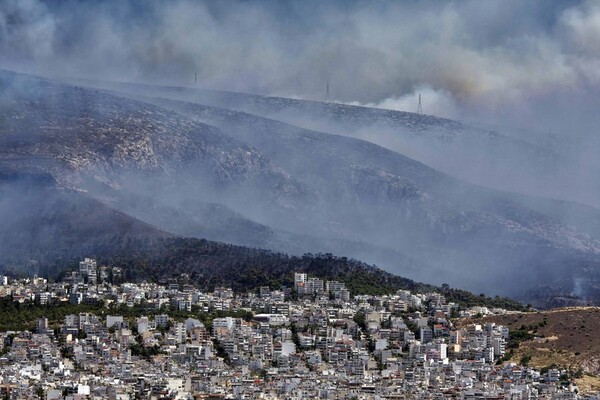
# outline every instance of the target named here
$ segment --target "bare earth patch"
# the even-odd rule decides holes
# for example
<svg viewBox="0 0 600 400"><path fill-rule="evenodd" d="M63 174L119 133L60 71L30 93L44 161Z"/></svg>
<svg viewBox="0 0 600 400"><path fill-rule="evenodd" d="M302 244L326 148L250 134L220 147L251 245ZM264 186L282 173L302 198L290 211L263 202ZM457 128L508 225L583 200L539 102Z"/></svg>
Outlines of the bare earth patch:
<svg viewBox="0 0 600 400"><path fill-rule="evenodd" d="M463 326L474 322L483 324L491 322L508 326L511 331L523 329L534 335L534 339L520 343L519 348L514 349L514 354L509 362L518 362L525 356L531 357L528 365L539 369L554 366L565 368L575 371L581 370L586 374L576 380L582 394L600 390L600 334L600 307L572 307L545 311L485 317L477 320L467 319L460 321L459 326Z"/></svg>

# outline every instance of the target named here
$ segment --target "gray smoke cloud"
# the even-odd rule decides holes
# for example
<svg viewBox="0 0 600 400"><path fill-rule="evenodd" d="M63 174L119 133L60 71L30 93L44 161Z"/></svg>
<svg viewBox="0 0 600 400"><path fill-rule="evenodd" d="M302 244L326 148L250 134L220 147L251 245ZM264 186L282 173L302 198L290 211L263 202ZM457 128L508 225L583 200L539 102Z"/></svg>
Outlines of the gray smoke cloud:
<svg viewBox="0 0 600 400"><path fill-rule="evenodd" d="M3 66L37 73L132 81L190 85L197 71L201 85L206 87L317 99L324 99L326 82L330 81L332 97L337 100L414 111L416 93L423 92L424 111L447 117L497 121L510 120L512 124L547 130L573 131L574 121L578 132L591 133L598 122L591 112L599 95L600 71L600 4L592 1L538 2L504 1L422 2L311 1L293 2L240 1L200 2L186 0L138 2L4 0L0 6L0 51Z"/></svg>
<svg viewBox="0 0 600 400"><path fill-rule="evenodd" d="M411 111L417 110L417 98L422 97L424 113L496 126L503 137L488 141L487 131L457 131L464 137L453 142L442 139L455 128L431 129L442 141L385 123L345 123L296 110L263 115L303 127L364 139L408 156L450 175L496 189L562 199L600 207L600 187L597 183L600 114L595 109L600 97L600 3L591 1L523 2L514 0L445 2L340 0L336 1L162 1L0 0L0 67L46 76L188 86L193 86L196 72L201 87L324 101L326 83L335 102ZM465 254L482 255L469 260L417 247L421 242L438 244L438 233L455 225L442 221L416 239L400 228L401 224L381 218L379 231L370 225L382 199L367 197L360 203L339 204L337 189L322 202L336 207L322 211L328 224L318 225L313 212L298 213L298 221L288 222L269 208L248 210L248 193L236 196L229 192L201 199L203 204L188 204L200 196L179 180L181 193L156 193L152 181L136 187L125 183L138 178L122 175L123 186L132 192L110 204L175 233L298 252L328 250L360 257L395 272L438 283L439 279L479 289L484 281L491 286L483 288L511 294L518 292L505 254L486 252L484 248L465 248ZM598 238L598 210L543 199L510 197ZM375 184L402 187L402 182L384 170L358 168L361 163L380 161L375 158L321 170L352 172L348 179L359 194L379 193ZM298 140L282 150L274 148L269 156L295 176L304 177L315 149L298 150ZM568 255L538 251L536 246L530 253L515 255L515 265L550 265L555 280L568 279ZM270 144L260 142L266 128L262 120L253 128L240 116L239 124L222 122L216 113L208 123L220 123L244 140L251 134L266 150ZM486 202L492 193L471 191L453 194L456 204ZM439 269L420 272L409 261L398 267L396 249ZM535 228L566 240L588 242L555 224ZM169 90L155 87L136 94L169 97ZM486 279L491 270L511 285ZM573 281L573 293L582 294L581 279ZM194 100L196 90L189 98L176 91L173 99ZM218 213L222 217L209 226L206 219ZM328 183L341 181L337 175L325 175ZM198 215L198 226L189 223L191 213ZM12 209L0 204L5 216L12 216ZM336 221L353 222L342 231ZM507 129L506 125L524 127L535 131ZM496 234L491 241L513 240ZM273 131L297 129L275 125ZM451 190L460 191L449 184L441 199ZM463 271L474 282L464 283ZM231 227L243 226L231 237ZM157 201L140 205L140 198ZM117 84L116 90L134 90ZM323 178L318 170L313 181ZM187 117L204 121L192 113ZM222 220L232 222L223 229ZM190 207L189 215L179 212Z"/></svg>

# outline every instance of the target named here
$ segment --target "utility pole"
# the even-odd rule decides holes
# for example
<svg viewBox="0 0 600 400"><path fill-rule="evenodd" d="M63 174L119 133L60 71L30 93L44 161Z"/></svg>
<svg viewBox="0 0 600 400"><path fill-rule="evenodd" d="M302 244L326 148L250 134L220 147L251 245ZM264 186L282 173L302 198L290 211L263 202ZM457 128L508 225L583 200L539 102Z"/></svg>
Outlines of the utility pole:
<svg viewBox="0 0 600 400"><path fill-rule="evenodd" d="M421 94L419 93L418 97L418 101L417 114L422 114L423 112L422 107Z"/></svg>

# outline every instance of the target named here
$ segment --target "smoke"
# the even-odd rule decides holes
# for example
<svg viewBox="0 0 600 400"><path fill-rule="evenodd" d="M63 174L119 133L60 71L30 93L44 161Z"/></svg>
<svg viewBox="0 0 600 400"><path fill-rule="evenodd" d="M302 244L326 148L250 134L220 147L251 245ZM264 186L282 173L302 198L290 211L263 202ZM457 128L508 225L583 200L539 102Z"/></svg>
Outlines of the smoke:
<svg viewBox="0 0 600 400"><path fill-rule="evenodd" d="M577 277L576 276L573 280L573 288L571 292L571 295L578 297L582 297L584 296L584 292L583 288L585 281L584 279Z"/></svg>
<svg viewBox="0 0 600 400"><path fill-rule="evenodd" d="M597 206L600 202L596 168L600 167L596 134L600 117L595 109L600 99L600 4L590 1L543 2L499 1L467 1L442 4L433 1L373 2L358 0L283 2L251 1L205 2L186 0L156 1L6 0L0 3L0 66L46 76L192 86L197 72L200 87L323 100L328 84L331 98L344 103L415 112L420 95L424 114L530 128L536 132L509 130L502 136L459 128L453 123L419 136L407 124L401 132L390 115L390 125L364 114L347 122L295 110L279 119L304 127L364 139L408 156L451 175L498 189L575 200ZM473 288L485 284L507 293L519 267L531 281L539 271L561 278L562 260L571 260L569 252L586 254L588 240L519 206L518 199L500 193L476 190L371 144L303 131L257 119L251 127L249 116L227 113L224 121L215 109L187 115L215 125L268 156L255 181L265 180L270 192L247 180L253 190L206 193L206 183L188 177L207 173L205 169L194 170L157 195L150 180L137 186L126 183L137 179L121 174L122 187L130 187L132 199L121 199L123 208L140 217L159 209L148 221L182 234L211 232L213 239L226 240L225 234L243 223L248 230L231 240L241 241L256 231L265 236L249 244L276 247L302 236L313 249L321 238L364 244L359 253L373 254L373 244L425 260L461 283L468 274ZM530 208L597 235L596 210L527 198ZM316 210L304 210L285 220L295 190L305 188ZM228 207L217 209L231 221L232 229L219 229L220 220L207 227L205 219L216 212L214 202ZM525 250L509 259L501 246L488 251L482 246L497 243L518 249L525 240ZM580 144L575 147L563 146L552 137L557 133ZM232 171L247 149L241 147L230 156ZM138 197L156 197L156 204L135 208ZM427 269L418 278L451 280ZM423 187L428 179L446 183L435 191ZM180 214L193 199L199 202L191 214ZM406 123L419 127L427 116L414 117ZM201 226L184 225L194 212ZM157 87L154 96L167 97L169 90ZM546 252L545 241L564 251ZM337 252L343 246L329 241L327 246ZM503 285L486 276L502 277ZM230 104L216 103L212 105L234 109ZM495 196L503 203L499 205L489 199Z"/></svg>
<svg viewBox="0 0 600 400"><path fill-rule="evenodd" d="M425 85L421 85L412 92L401 96L390 97L378 102L362 104L358 102L352 102L348 104L370 107L409 112L420 112L426 114L447 118L456 119L462 119L464 116L452 95L449 91L443 90L436 90L429 86ZM419 111L419 100L421 103L421 108Z"/></svg>
<svg viewBox="0 0 600 400"><path fill-rule="evenodd" d="M545 130L549 128L572 131L574 120L582 131L592 130L598 121L589 113L598 97L600 50L600 5L592 1L544 2L496 1L487 2L471 1L441 5L437 2L393 2L339 1L273 2L253 1L201 2L181 0L144 2L120 1L98 2L75 1L7 0L0 5L0 48L3 66L38 73L145 82L191 85L196 71L202 85L206 87L319 99L325 98L325 83L330 80L332 97L343 101L405 109L405 102L420 89L430 88L423 107L424 111L447 116L468 115L473 119L500 121L510 117L511 123Z"/></svg>

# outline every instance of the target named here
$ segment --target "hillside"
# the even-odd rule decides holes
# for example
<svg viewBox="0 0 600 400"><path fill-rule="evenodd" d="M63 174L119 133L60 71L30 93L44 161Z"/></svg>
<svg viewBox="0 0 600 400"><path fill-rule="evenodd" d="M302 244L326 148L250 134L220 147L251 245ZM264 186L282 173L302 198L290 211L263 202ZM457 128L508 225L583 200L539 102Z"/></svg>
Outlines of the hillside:
<svg viewBox="0 0 600 400"><path fill-rule="evenodd" d="M511 332L518 333L524 339L513 352L510 362L526 362L535 368L546 369L555 366L576 372L580 370L587 374L600 375L600 340L597 333L600 328L600 307L580 307L578 308L563 308L531 313L522 313L510 315L486 317L480 320L481 323L492 322L508 326ZM582 375L580 384L587 386L593 385L594 390L600 390L600 379Z"/></svg>
<svg viewBox="0 0 600 400"><path fill-rule="evenodd" d="M582 197L591 205L600 206L599 192L600 186L595 178L599 172L597 167L577 156L579 144L568 135L556 136L511 128L509 120L504 127L489 128L430 115L329 102L324 102L212 90L202 90L180 87L160 87L149 85L134 85L103 83L97 85L139 94L163 97L244 112L312 130L336 134L366 140L403 154L460 179L498 189L581 202ZM577 174L577 179L573 179L573 174Z"/></svg>
<svg viewBox="0 0 600 400"><path fill-rule="evenodd" d="M440 291L440 288L394 275L359 261L329 254L294 256L258 249L196 239L179 238L107 207L86 195L68 190L29 184L24 186L5 182L0 185L0 223L4 228L0 237L0 251L3 255L0 272L12 274L36 274L56 279L66 270L76 267L79 260L86 256L97 257L102 263L123 268L125 278L132 281L150 280L162 282L181 279L182 274L187 274L195 285L207 288L224 285L239 290L249 290L264 285L280 286L292 284L293 271L303 271L325 279L345 281L354 294L375 294L392 293L399 289L418 291ZM513 309L523 309L521 304L505 298L487 298L457 289L444 289L444 293L451 300L466 306L478 304Z"/></svg>
<svg viewBox="0 0 600 400"><path fill-rule="evenodd" d="M305 253L330 253L362 260L404 277L440 285L444 283L474 291L512 296L539 305L553 304L554 298L578 290L577 296L594 301L599 300L597 267L600 263L600 243L592 229L580 229L569 220L589 222L599 219L595 209L568 205L556 208L549 199L545 209L536 207L537 199L528 202L522 196L474 185L457 179L409 157L369 141L307 129L249 113L195 103L104 91L4 71L0 76L0 175L19 181L22 176L46 177L49 186L86 196L73 198L74 203L84 198L168 234L264 248L299 255ZM56 219L52 203L47 204L34 240L23 240L0 254L0 260L29 262L31 255L44 254L37 247L47 248L65 220L81 218L75 214ZM24 223L9 231L6 224L2 235L26 238L33 234ZM414 129L453 123L419 115ZM342 108L361 120L368 114L377 119L387 114L356 108ZM93 221L88 232L82 232L81 243L94 242ZM110 220L104 225L98 232L110 232ZM105 242L105 233L99 233L99 242ZM8 197L10 203L21 199Z"/></svg>
<svg viewBox="0 0 600 400"><path fill-rule="evenodd" d="M441 291L442 289L388 273L378 268L353 259L325 254L294 256L265 250L198 239L188 239L175 236L108 207L83 193L54 187L51 179L37 176L21 177L16 180L3 177L0 181L0 252L0 272L19 275L38 274L55 280L69 268L75 268L81 258L89 256L97 257L102 263L123 268L125 279L133 281L149 280L163 282L180 279L185 273L196 286L207 288L224 285L239 290L250 290L263 285L278 287L282 285L292 286L293 271L303 271L324 279L345 281L353 294L377 294L392 293L399 289L418 291ZM477 296L464 290L444 288L443 292L451 300L466 306L478 304L522 310L523 305L508 299Z"/></svg>
<svg viewBox="0 0 600 400"><path fill-rule="evenodd" d="M94 199L80 192L35 184L28 180L21 180L17 183L0 181L0 269L6 271L38 273L45 275L54 274L54 265L61 260L71 260L94 254L109 256L118 253L132 254L152 247L161 241L172 236L168 233L106 206Z"/></svg>
<svg viewBox="0 0 600 400"><path fill-rule="evenodd" d="M308 130L245 113L183 102L152 98L140 98L145 101L171 109L215 126L258 149L296 176L301 176L308 186L335 205L335 209L328 212L328 219L340 221L335 227L335 234L346 233L339 228L351 220L372 221L371 225L351 225L350 240L367 241L377 236L379 244L396 249L433 267L415 278L427 281L432 273L446 281L459 285L447 272L473 262L472 269L480 269L489 277L494 277L496 287L504 287L503 279L513 281L515 273L520 275L520 281L530 279L537 284L539 279L533 270L544 269L552 285L565 281L562 266L585 246L593 253L596 246L585 233L597 233L590 227L600 216L596 209L581 207L572 203L530 197L491 190L458 181L403 156L367 142ZM485 289L479 278L469 287L474 290ZM508 261L514 264L505 272L497 267ZM582 254L581 265L596 262ZM530 299L536 301L548 292L544 290ZM386 266L388 260L369 260ZM401 234L408 226L411 237ZM584 229L584 234L577 233L573 226ZM473 252L477 261L468 261ZM398 214L398 204L406 214ZM573 248L574 252L564 253L567 248ZM445 266L437 268L443 258ZM532 271L533 276L527 276L525 271ZM326 188L320 181L328 181ZM515 242L509 238L515 234ZM389 233L382 238L381 232Z"/></svg>
<svg viewBox="0 0 600 400"><path fill-rule="evenodd" d="M233 139L216 128L187 119L166 110L146 104L109 95L102 92L65 85L25 75L2 72L0 78L0 174L18 174L24 172L50 174L60 187L80 188L90 185L102 185L112 188L135 188L139 185L157 185L169 183L186 185L191 192L196 184L204 186L201 191L208 198L212 191L227 190L233 196L243 191L247 198L255 197L279 209L309 206L314 200L304 187L254 149Z"/></svg>
<svg viewBox="0 0 600 400"><path fill-rule="evenodd" d="M493 298L474 294L464 290L446 287L442 288L394 275L360 261L328 254L306 254L302 256L295 256L264 250L213 242L201 239L167 238L156 242L150 246L130 252L126 249L114 252L111 256L99 256L99 263L123 268L123 279L134 281L148 280L158 282L180 281L185 280L202 288L211 289L220 286L230 287L237 291L252 290L265 285L276 287L293 285L293 271L305 272L313 276L328 280L344 281L352 294L389 294L401 289L417 292L437 291L444 294L447 299L463 306L484 305L492 307L501 307L511 310L523 310L526 306L513 300L500 297ZM74 259L56 264L57 270L62 271L76 267L78 261Z"/></svg>

